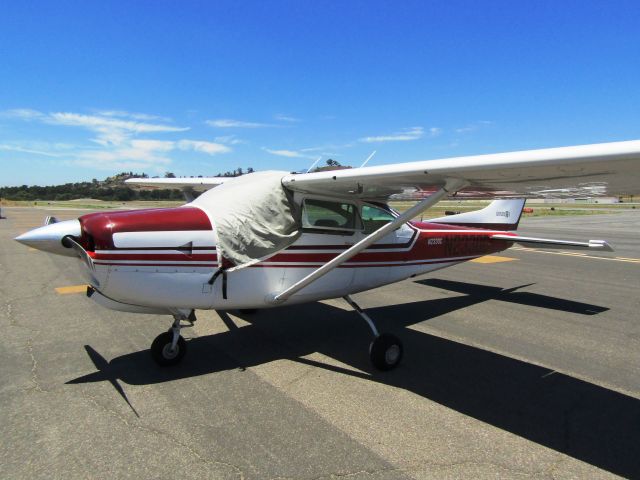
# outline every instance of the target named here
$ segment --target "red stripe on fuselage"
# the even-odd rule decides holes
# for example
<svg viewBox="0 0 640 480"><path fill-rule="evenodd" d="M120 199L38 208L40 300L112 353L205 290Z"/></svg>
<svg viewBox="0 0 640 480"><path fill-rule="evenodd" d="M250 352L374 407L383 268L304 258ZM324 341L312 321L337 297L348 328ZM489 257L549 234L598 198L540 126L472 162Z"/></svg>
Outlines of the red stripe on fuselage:
<svg viewBox="0 0 640 480"><path fill-rule="evenodd" d="M463 229L453 226L422 223L417 225L424 230L416 231L413 237L414 242L410 249L408 244L387 244L382 252L379 244L377 249L368 249L349 260L350 266L396 266L409 265L431 261L436 262L459 257L476 257L501 251L511 246L511 242L491 240L491 235L505 233L501 231L493 231L482 229ZM271 257L267 261L255 266L277 266L268 264L279 263L279 266L290 264L297 268L305 268L295 264L305 263L306 264L321 265L328 262L347 249L351 245L315 245L313 246L299 246L305 249L298 253L298 249L291 247ZM113 251L109 253L102 253L98 250L92 257L104 264L110 260L127 260L131 262L152 261L165 261L182 262L186 265L218 260L216 254L199 254L195 252L190 255L183 253L155 253L139 254L135 252L119 253ZM118 250L110 246L107 250ZM140 264L140 266L148 266L151 264ZM388 262L402 262L401 264ZM328 252L322 250L335 250ZM312 252L307 250L317 250Z"/></svg>

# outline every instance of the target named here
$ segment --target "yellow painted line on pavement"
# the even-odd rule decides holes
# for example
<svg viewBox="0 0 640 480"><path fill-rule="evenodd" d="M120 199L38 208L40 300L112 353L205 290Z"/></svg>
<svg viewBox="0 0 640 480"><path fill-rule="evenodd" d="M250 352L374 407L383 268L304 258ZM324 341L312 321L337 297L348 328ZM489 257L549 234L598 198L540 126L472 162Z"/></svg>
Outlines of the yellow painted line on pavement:
<svg viewBox="0 0 640 480"><path fill-rule="evenodd" d="M483 264L488 264L504 262L519 260L511 257L495 256L488 255L471 260L471 262Z"/></svg>
<svg viewBox="0 0 640 480"><path fill-rule="evenodd" d="M622 262L629 263L640 263L640 258L614 257L603 257L591 255L584 253L571 252L563 251L552 251L536 249L532 248L512 247L512 250L522 251L527 252L548 254L557 255L569 256L581 258L601 260Z"/></svg>
<svg viewBox="0 0 640 480"><path fill-rule="evenodd" d="M64 295L67 294L85 293L87 289L87 285L72 285L74 286L69 286L59 287L55 288L56 293Z"/></svg>

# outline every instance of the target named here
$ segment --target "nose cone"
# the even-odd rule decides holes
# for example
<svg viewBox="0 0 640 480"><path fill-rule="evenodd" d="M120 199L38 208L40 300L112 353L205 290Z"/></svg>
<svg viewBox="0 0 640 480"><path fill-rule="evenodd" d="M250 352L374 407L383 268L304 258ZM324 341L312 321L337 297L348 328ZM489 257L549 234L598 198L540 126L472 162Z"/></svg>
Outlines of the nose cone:
<svg viewBox="0 0 640 480"><path fill-rule="evenodd" d="M81 228L79 220L69 220L43 226L30 231L15 238L19 243L47 252L67 256L76 256L75 251L71 248L65 247L62 243L62 239L66 236L70 235L76 237L80 237L81 233Z"/></svg>

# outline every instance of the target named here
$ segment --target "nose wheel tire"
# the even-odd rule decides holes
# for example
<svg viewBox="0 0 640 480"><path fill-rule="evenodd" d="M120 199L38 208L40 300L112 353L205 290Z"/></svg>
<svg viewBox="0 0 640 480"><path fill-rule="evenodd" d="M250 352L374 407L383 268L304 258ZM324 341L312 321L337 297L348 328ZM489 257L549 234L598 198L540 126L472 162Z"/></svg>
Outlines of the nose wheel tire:
<svg viewBox="0 0 640 480"><path fill-rule="evenodd" d="M155 362L161 366L169 366L178 364L183 358L186 353L187 346L186 342L182 336L179 336L175 348L172 348L173 338L173 333L171 330L161 334L156 337L151 346L151 355Z"/></svg>
<svg viewBox="0 0 640 480"><path fill-rule="evenodd" d="M401 342L398 338L391 334L384 333L378 336L370 343L370 359L375 368L382 371L387 371L393 369L398 366L401 361L403 354L403 347Z"/></svg>

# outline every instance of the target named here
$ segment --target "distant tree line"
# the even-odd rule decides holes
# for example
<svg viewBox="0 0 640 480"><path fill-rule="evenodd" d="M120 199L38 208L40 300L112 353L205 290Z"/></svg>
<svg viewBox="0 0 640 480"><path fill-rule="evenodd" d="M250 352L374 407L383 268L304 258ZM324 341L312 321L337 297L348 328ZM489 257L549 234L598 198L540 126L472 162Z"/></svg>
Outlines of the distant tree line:
<svg viewBox="0 0 640 480"><path fill-rule="evenodd" d="M228 171L224 173L217 173L214 177L235 177L254 172L254 168L250 167L249 166L245 172L242 167L240 167L232 171ZM176 178L175 174L171 172L165 172L164 178ZM202 175L198 175L197 178L202 177Z"/></svg>
<svg viewBox="0 0 640 480"><path fill-rule="evenodd" d="M171 189L149 190L135 190L125 185L124 180L131 178L148 178L148 174L143 173L123 172L101 181L94 179L90 182L67 183L62 185L48 186L29 186L25 185L13 187L0 187L0 198L11 200L23 200L27 201L44 200L53 200L57 201L72 200L84 198L90 198L107 201L154 200L184 200L181 190ZM241 167L231 172L227 172L215 176L233 177L253 172L253 168L248 168L245 172ZM166 171L165 178L175 178L174 174Z"/></svg>

